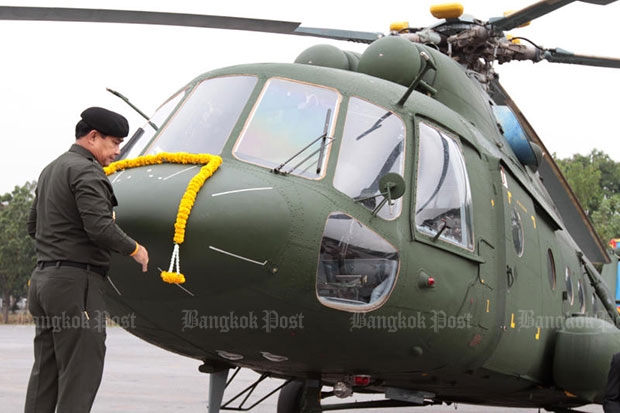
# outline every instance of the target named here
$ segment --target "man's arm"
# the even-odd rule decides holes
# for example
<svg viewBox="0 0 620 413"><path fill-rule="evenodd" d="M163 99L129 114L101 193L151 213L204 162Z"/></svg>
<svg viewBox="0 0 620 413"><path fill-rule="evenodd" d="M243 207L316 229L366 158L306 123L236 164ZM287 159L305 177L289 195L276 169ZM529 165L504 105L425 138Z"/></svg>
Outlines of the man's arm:
<svg viewBox="0 0 620 413"><path fill-rule="evenodd" d="M148 263L149 259L148 252L145 247L137 243L137 247L135 252L131 255L134 259L137 262L142 265L142 272L146 272L148 268Z"/></svg>
<svg viewBox="0 0 620 413"><path fill-rule="evenodd" d="M75 201L85 230L90 240L100 247L124 255L130 255L136 248L136 241L127 235L115 222L113 215L111 198L112 194L110 185L103 173L99 174L96 170L90 168L80 172L74 184L74 191Z"/></svg>
<svg viewBox="0 0 620 413"><path fill-rule="evenodd" d="M29 216L27 222L27 229L29 236L33 239L35 239L36 231L37 214L36 207L37 200L35 196L35 199L30 209Z"/></svg>

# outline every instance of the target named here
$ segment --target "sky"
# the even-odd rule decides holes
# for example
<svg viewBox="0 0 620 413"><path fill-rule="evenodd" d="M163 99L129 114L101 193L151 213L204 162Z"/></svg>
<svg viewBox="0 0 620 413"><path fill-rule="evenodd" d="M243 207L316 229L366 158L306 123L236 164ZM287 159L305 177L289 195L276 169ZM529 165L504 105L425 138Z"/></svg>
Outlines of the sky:
<svg viewBox="0 0 620 413"><path fill-rule="evenodd" d="M89 106L102 106L121 113L128 118L132 132L145 121L119 99L106 91L107 87L119 91L149 116L168 97L196 76L213 69L236 64L260 62L291 62L306 48L316 44L329 43L347 50L362 52L365 45L296 36L210 29L93 23L21 22L0 21L0 141L2 145L0 167L0 194L12 191L14 187L36 179L44 166L70 147L74 140L74 128L82 111ZM537 132L550 152L564 158L598 149L620 163L619 131L616 123L620 116L620 70L547 63L515 62L495 67L501 82ZM438 3L425 0L386 0L367 7L358 1L315 0L302 2L275 0L252 1L138 0L0 0L0 5L75 7L158 11L236 16L300 22L302 26L332 28L388 33L390 22L408 21L411 27L427 26L437 21L430 15L429 6ZM615 28L620 11L620 2L604 6L576 2L536 20L529 27L512 30L510 34L526 37L546 48L559 47L580 54L620 57ZM526 7L533 2L520 0L471 0L462 3L466 12L482 20Z"/></svg>

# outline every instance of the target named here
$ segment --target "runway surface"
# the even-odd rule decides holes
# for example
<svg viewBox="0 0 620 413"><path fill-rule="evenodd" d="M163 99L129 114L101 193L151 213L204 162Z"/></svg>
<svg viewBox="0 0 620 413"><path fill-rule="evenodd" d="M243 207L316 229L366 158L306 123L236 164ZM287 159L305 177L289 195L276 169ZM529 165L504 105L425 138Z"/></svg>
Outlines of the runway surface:
<svg viewBox="0 0 620 413"><path fill-rule="evenodd" d="M134 413L207 412L208 375L198 372L199 361L187 358L162 350L139 339L118 327L112 327L108 329L106 364L103 379L92 413ZM34 325L0 325L0 412L5 413L16 413L23 412L24 398L33 358L32 339L34 335ZM531 413L538 412L538 409L483 408L469 405L448 406L444 405L420 408L368 409L361 411L370 413L385 412L420 412L443 413L466 412ZM255 373L242 371L225 394L226 401L248 386L258 377ZM258 413L276 413L277 393L251 411ZM601 405L583 406L580 411L602 413ZM356 400L368 400L365 396L354 395L342 402L352 402ZM267 387L274 388L282 382L271 379Z"/></svg>

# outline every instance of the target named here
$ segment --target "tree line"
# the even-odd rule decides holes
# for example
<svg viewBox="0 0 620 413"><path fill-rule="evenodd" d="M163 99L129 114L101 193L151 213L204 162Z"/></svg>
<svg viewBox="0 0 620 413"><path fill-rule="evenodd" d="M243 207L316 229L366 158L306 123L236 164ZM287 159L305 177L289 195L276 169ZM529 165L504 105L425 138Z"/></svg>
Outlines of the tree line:
<svg viewBox="0 0 620 413"><path fill-rule="evenodd" d="M586 155L575 154L570 158L560 159L554 158L573 190L602 241L606 244L613 238L620 238L620 163L614 161L602 151L594 150ZM28 282L30 274L36 263L36 258L33 241L27 234L27 221L29 210L34 198L35 182L28 182L22 186L16 186L13 191L0 196L0 296L2 300L2 313L4 322L8 321L9 308L18 298L27 296Z"/></svg>
<svg viewBox="0 0 620 413"><path fill-rule="evenodd" d="M36 262L34 244L27 232L27 221L30 209L34 196L35 182L28 182L22 186L16 186L12 192L0 196L0 296L2 300L2 318L7 324L10 307L18 298L27 296L28 280Z"/></svg>
<svg viewBox="0 0 620 413"><path fill-rule="evenodd" d="M585 212L590 219L597 233L605 245L612 239L620 237L620 163L613 161L605 152L594 150L586 155L575 154L571 158L559 159L554 158L582 206Z"/></svg>

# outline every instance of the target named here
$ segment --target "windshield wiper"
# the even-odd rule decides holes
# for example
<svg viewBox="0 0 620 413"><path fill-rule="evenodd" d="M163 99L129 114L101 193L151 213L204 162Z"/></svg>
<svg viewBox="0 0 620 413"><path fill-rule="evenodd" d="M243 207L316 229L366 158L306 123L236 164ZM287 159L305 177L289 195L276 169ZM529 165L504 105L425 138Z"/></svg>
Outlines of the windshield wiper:
<svg viewBox="0 0 620 413"><path fill-rule="evenodd" d="M378 129L382 126L383 121L393 114L393 113L388 111L383 115L367 130L361 134L356 138L356 141L361 139Z"/></svg>
<svg viewBox="0 0 620 413"><path fill-rule="evenodd" d="M137 141L143 136L145 132L143 128L139 127L134 134L129 140L126 145L124 145L120 152L120 153L115 160L119 160L124 158L128 152L132 149Z"/></svg>
<svg viewBox="0 0 620 413"><path fill-rule="evenodd" d="M326 135L329 128L329 122L331 114L331 109L328 109L326 115L326 120L324 126L324 131L322 135L313 140L307 145L287 160L272 170L273 173L287 175L319 152L319 156L316 173L319 174L321 170L321 163L322 163L326 146L332 142L334 138ZM322 140L320 148L314 151L300 162L289 170L288 172L282 172L282 168L294 159L296 158L320 140Z"/></svg>
<svg viewBox="0 0 620 413"><path fill-rule="evenodd" d="M321 166L324 156L326 146L327 132L328 132L331 113L331 109L327 109L326 117L324 125L324 129L322 137L321 145L318 159L317 164L316 174L319 175L321 171Z"/></svg>
<svg viewBox="0 0 620 413"><path fill-rule="evenodd" d="M107 91L113 94L118 97L124 101L133 109L140 115L145 119L146 119L150 126L156 131L160 130L159 129L150 119L148 116L133 104L130 102L128 98L123 95L119 92L116 91L109 88L106 88Z"/></svg>

